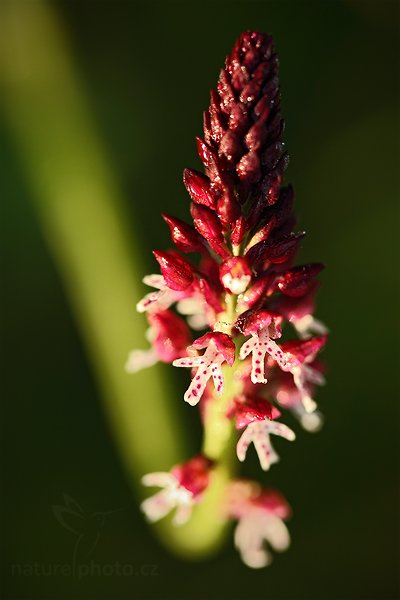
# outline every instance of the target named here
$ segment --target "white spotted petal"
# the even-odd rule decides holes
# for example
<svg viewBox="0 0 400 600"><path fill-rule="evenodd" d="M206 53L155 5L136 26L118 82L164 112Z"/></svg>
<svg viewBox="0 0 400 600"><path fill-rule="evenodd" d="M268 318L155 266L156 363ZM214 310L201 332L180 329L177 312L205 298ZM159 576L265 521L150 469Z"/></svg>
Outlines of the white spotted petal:
<svg viewBox="0 0 400 600"><path fill-rule="evenodd" d="M192 378L190 385L184 395L184 400L194 407L201 398L208 382L211 377L214 383L215 388L218 394L222 394L224 387L224 382L221 365L226 359L219 353L213 340L211 340L206 350L202 356L196 357L187 357L175 360L172 366L193 368L197 367L197 370Z"/></svg>
<svg viewBox="0 0 400 600"><path fill-rule="evenodd" d="M278 462L279 458L272 445L270 439L270 434L276 435L284 438L290 441L294 441L295 437L295 433L288 427L284 424L267 419L260 421L256 421L248 425L239 440L236 449L238 459L242 462L245 460L249 445L253 443L259 459L261 468L265 471L269 470L271 465Z"/></svg>

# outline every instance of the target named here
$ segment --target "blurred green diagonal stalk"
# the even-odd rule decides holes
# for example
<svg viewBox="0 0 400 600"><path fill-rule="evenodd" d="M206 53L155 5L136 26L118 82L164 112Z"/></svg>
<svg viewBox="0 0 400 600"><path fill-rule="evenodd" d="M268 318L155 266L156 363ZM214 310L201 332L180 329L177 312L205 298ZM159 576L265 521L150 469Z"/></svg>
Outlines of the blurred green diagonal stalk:
<svg viewBox="0 0 400 600"><path fill-rule="evenodd" d="M49 5L39 0L28 2L3 0L0 6L1 69L0 74L5 117L35 197L38 217L64 284L105 402L106 409L126 467L134 485L145 472L165 469L187 458L184 445L184 432L174 408L176 401L162 371L127 376L123 371L128 349L144 340L145 323L143 318L135 316L134 305L143 292L135 274L139 272L140 254L132 244L132 232L127 231L119 199L119 190L96 131L85 96L73 68L65 35ZM167 545L177 553L187 556L202 556L219 545L225 526L218 514L217 500L227 472L222 466L206 501L196 509L192 520L182 528L173 528L168 520L158 526L157 531Z"/></svg>

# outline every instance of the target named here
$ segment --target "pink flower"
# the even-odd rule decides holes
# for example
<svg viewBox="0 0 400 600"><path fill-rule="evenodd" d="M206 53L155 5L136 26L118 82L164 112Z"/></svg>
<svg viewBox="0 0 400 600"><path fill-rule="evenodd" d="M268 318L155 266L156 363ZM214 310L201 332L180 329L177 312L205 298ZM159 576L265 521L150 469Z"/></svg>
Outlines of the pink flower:
<svg viewBox="0 0 400 600"><path fill-rule="evenodd" d="M302 399L302 394L296 386L291 373L286 373L281 371L274 379L272 383L272 392L274 397L282 408L290 410L293 414L300 422L301 426L306 430L310 432L316 432L323 426L323 416L317 409L310 413L305 410ZM313 397L315 385L309 382L305 383L307 396L311 398ZM313 369L319 372L319 369L315 368L313 363Z"/></svg>
<svg viewBox="0 0 400 600"><path fill-rule="evenodd" d="M310 364L314 361L316 356L319 351L326 343L327 335L318 336L304 340L296 340L283 343L281 347L284 352L288 362L281 368L285 371L290 372L293 376L294 383L300 395L302 405L307 413L312 413L316 410L317 406L315 402L311 397L309 393L309 384L315 384L322 385L326 382L320 371L311 367Z"/></svg>
<svg viewBox="0 0 400 600"><path fill-rule="evenodd" d="M156 312L164 310L168 308L182 296L176 291L169 288L163 276L164 275L152 274L144 277L143 282L147 285L159 290L156 292L151 292L147 294L137 303L136 308L139 313L147 312Z"/></svg>
<svg viewBox="0 0 400 600"><path fill-rule="evenodd" d="M248 447L252 443L254 444L260 463L262 469L265 471L269 470L270 466L278 461L279 458L271 444L270 437L271 434L279 436L291 441L295 440L295 433L288 427L284 424L275 421L282 413L261 396L244 396L237 399L235 405L233 412L236 418L236 429L245 429L237 444L236 449L238 459L242 462L245 460Z"/></svg>
<svg viewBox="0 0 400 600"><path fill-rule="evenodd" d="M314 295L314 291L301 298L293 298L282 295L276 299L275 308L285 319L293 325L301 339L308 339L312 334L323 335L328 333L327 327L313 315L315 308Z"/></svg>
<svg viewBox="0 0 400 600"><path fill-rule="evenodd" d="M164 488L159 492L143 501L141 507L149 521L154 522L159 520L166 516L171 510L176 509L173 521L175 525L182 525L190 518L193 505L199 502L204 491L209 483L210 470L214 463L202 455L198 455L182 465L178 465L172 468L170 472L156 472L145 475L142 479L142 483L146 486L155 486Z"/></svg>
<svg viewBox="0 0 400 600"><path fill-rule="evenodd" d="M150 325L150 329L148 333L148 338L152 345L149 350L134 350L130 352L125 368L128 372L133 373L150 366L159 361L170 363L177 358L185 355L187 346L190 344L191 338L189 329L184 320L170 310L166 310L159 312L152 312L148 313L148 320Z"/></svg>
<svg viewBox="0 0 400 600"><path fill-rule="evenodd" d="M222 394L224 386L224 381L221 367L222 363L226 361L230 367L233 365L235 353L235 345L229 336L223 333L217 332L210 332L194 341L187 351L196 351L200 349L207 348L202 356L195 355L178 359L173 362L173 366L182 367L197 368L190 385L184 396L184 400L193 406L197 404L202 396L209 379L212 378L214 383L215 388L218 394Z"/></svg>
<svg viewBox="0 0 400 600"><path fill-rule="evenodd" d="M248 481L239 480L231 483L227 493L226 512L232 518L238 520L234 535L234 543L239 552L244 563L251 568L261 568L270 564L272 560L272 555L266 547L267 542L275 551L282 552L290 546L290 536L284 521L290 516L291 510L285 499L276 491L266 489L262 490L258 485Z"/></svg>
<svg viewBox="0 0 400 600"><path fill-rule="evenodd" d="M286 358L280 346L275 342L273 338L281 337L280 328L278 328L273 315L267 311L259 311L257 312L250 312L246 317L242 316L238 321L245 324L243 331L244 335L251 334L251 338L244 342L240 350L239 357L243 360L251 354L252 356L252 364L251 379L254 384L268 382L265 371L265 358L268 353L282 368L286 365Z"/></svg>

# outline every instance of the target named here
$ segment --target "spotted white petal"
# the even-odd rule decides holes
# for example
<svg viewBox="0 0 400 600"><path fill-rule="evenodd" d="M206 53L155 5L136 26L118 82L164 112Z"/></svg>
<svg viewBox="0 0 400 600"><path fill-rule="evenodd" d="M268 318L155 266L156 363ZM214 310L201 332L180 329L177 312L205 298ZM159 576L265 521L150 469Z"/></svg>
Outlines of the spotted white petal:
<svg viewBox="0 0 400 600"><path fill-rule="evenodd" d="M253 350L257 341L257 337L253 336L245 342L243 344L240 349L239 355L240 359L244 360Z"/></svg>
<svg viewBox="0 0 400 600"><path fill-rule="evenodd" d="M192 357L185 357L177 359L174 360L172 364L177 367L182 367L191 368L206 364L204 359L203 356L194 356Z"/></svg>
<svg viewBox="0 0 400 600"><path fill-rule="evenodd" d="M178 367L198 367L184 396L184 400L194 407L199 401L203 394L209 379L212 377L217 393L221 394L223 391L224 383L223 374L220 366L225 359L218 351L214 342L210 341L209 345L202 356L194 357L186 357L175 360L172 364Z"/></svg>
<svg viewBox="0 0 400 600"><path fill-rule="evenodd" d="M279 458L271 444L270 438L270 434L278 435L290 441L295 440L295 435L293 431L284 424L268 420L256 421L248 425L242 435L237 444L236 451L238 459L242 462L245 460L248 447L252 443L254 444L260 463L261 468L265 471L269 470L270 466L278 461Z"/></svg>

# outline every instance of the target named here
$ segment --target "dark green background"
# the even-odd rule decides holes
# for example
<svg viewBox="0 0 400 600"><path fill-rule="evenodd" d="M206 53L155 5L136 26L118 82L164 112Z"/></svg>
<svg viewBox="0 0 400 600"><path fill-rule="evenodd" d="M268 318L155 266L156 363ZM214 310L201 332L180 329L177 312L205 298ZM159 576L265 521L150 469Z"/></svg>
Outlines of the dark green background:
<svg viewBox="0 0 400 600"><path fill-rule="evenodd" d="M276 443L283 461L268 474L268 482L282 489L295 509L291 523L292 547L266 570L251 571L241 564L229 541L222 553L202 563L187 563L170 556L154 539L142 519L123 472L101 408L97 390L55 268L45 246L31 202L31 192L3 118L1 147L4 262L2 270L3 409L2 416L4 470L1 517L4 545L2 597L6 599L146 599L387 599L399 598L396 571L397 560L398 404L395 387L396 315L394 281L397 267L398 135L396 109L398 98L398 2L319 1L315 2L173 2L140 4L124 2L60 2L56 5L74 49L76 63L91 101L92 109L127 200L130 217L141 234L147 270L153 270L150 249L168 245L167 231L159 216L161 209L187 218L188 200L180 180L184 166L199 167L193 137L201 132L201 115L225 55L242 29L252 28L273 33L280 57L286 139L292 159L287 178L295 184L300 227L308 231L302 259L326 262L317 315L329 324L332 336L324 356L329 366L327 387L319 392L319 401L327 420L319 435L300 433L294 446ZM89 512L122 508L107 518L92 559L98 564L134 564L136 576L94 574L78 582L70 576L12 573L12 564L71 563L74 537L55 520L51 506L62 503L62 492L70 495ZM197 444L199 429L196 416L190 412L187 423ZM253 456L247 473L260 476Z"/></svg>

